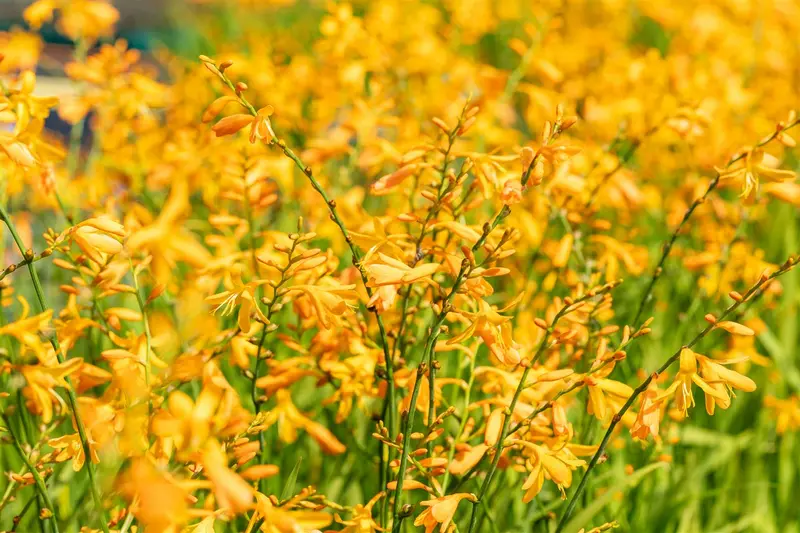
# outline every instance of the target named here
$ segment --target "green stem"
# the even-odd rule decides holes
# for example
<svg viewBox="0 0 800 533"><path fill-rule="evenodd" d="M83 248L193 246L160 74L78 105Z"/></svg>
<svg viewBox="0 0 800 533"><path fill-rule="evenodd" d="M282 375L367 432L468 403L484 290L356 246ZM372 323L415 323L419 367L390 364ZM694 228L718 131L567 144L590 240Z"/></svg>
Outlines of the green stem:
<svg viewBox="0 0 800 533"><path fill-rule="evenodd" d="M91 459L92 455L89 442L88 433L79 412L77 397L69 377L65 377L67 384L67 399L75 421L86 459L86 465L95 507L98 513L98 519L100 526L104 533L109 533L107 522L96 478L95 468ZM46 303L43 290L37 271L33 262L29 261L27 265L41 312L46 312L49 308ZM23 257L27 257L24 243L4 207L0 206L0 218L7 226L13 238ZM59 362L64 364L65 358L56 334L49 336L49 341Z"/></svg>
<svg viewBox="0 0 800 533"><path fill-rule="evenodd" d="M119 533L127 533L131 526L135 517L133 513L129 511L119 531Z"/></svg>
<svg viewBox="0 0 800 533"><path fill-rule="evenodd" d="M283 141L272 139L269 144L278 146L286 157L292 160L306 177L314 190L318 193L328 208L331 220L336 224L344 238L351 252L353 263L358 270L368 296L372 297L372 290L368 285L368 278L360 262L361 256L354 242L342 220L337 210L335 201L330 199L323 187L314 177L311 167L307 166ZM389 428L394 427L394 422L397 416L396 389L394 378L394 371L387 334L382 318L377 309L373 309L379 330L384 357L388 400L389 404L388 423ZM239 102L250 114L255 117L259 114L254 107L236 88L230 79L222 72L217 69L222 80L233 93L237 95Z"/></svg>
<svg viewBox="0 0 800 533"><path fill-rule="evenodd" d="M585 489L590 475L603 455L610 439L616 427L633 404L636 399L645 391L653 380L665 371L678 360L683 349L691 348L706 336L715 328L715 324L709 324L690 341L679 349L657 370L644 379L616 414L612 417L611 422L596 452L590 461L585 472L560 521L555 533L561 533L577 504L578 500ZM781 268L768 276L764 276L748 290L741 300L736 301L732 304L717 318L717 323L724 320L750 299L759 296L755 293L763 293L762 287L800 264L800 256L788 259Z"/></svg>
<svg viewBox="0 0 800 533"><path fill-rule="evenodd" d="M40 474L23 449L21 444L13 430L10 419L5 413L3 417L15 448L24 463L33 476L36 487L43 500L46 507L51 514L54 531L58 533L58 528L54 505L48 493L46 485Z"/></svg>
<svg viewBox="0 0 800 533"><path fill-rule="evenodd" d="M144 299L142 297L136 271L131 258L129 256L129 263L134 284L136 298L139 309L142 315L142 319L144 328L146 348L145 361L145 380L147 388L148 402L148 410L152 415L152 401L150 395L151 367L152 337Z"/></svg>
<svg viewBox="0 0 800 533"><path fill-rule="evenodd" d="M469 377L464 399L464 407L459 428L448 454L448 465L452 463L456 450L456 446L460 441L466 427L469 418L467 415L470 402L472 389L474 382L474 374L476 363L477 355L473 355L470 361ZM442 484L442 493L447 494L447 489L451 475L449 467L445 472Z"/></svg>
<svg viewBox="0 0 800 533"><path fill-rule="evenodd" d="M702 196L694 200L685 213L681 221L663 248L662 255L651 276L650 281L639 303L636 315L630 326L638 327L640 319L645 309L655 285L663 272L663 267L667 258L670 254L674 244L683 228L696 209L705 202L710 193L717 187L721 178L719 170ZM777 137L780 132L789 130L800 123L800 117L781 129L777 129L770 135L763 139L752 148L730 159L723 169L724 170L729 168L735 163L747 157L747 154L767 144Z"/></svg>
<svg viewBox="0 0 800 533"><path fill-rule="evenodd" d="M597 291L591 291L563 306L553 319L529 364L525 368L518 384L511 402L506 411L500 436L495 446L493 459L489 470L480 488L477 499L474 503L469 526L468 533L472 533L477 523L480 512L480 503L491 485L492 480L498 466L505 440L509 433L510 422L520 396L526 385L528 375L532 367L550 346L549 340L552 333L559 320L574 309L576 305L611 289L616 285L610 284Z"/></svg>

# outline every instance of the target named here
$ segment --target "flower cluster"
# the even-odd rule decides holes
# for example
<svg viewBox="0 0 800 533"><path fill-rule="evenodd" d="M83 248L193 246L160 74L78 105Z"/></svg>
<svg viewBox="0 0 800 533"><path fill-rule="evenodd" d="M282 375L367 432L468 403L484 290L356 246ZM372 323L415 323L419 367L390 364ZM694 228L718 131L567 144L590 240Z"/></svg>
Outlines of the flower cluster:
<svg viewBox="0 0 800 533"><path fill-rule="evenodd" d="M757 3L634 2L636 14L616 1L573 6L554 2L326 2L312 7L283 2L192 5L194 21L215 45L194 60L164 52L150 59L113 37L119 12L106 0L36 0L23 12L27 27L0 34L2 46L0 217L4 226L0 280L0 365L4 484L0 528L42 527L42 531L347 533L517 530L606 531L619 526L613 513L603 525L598 507L666 464L699 417L742 419L739 397L766 387L764 402L778 436L800 429L797 372L772 330L781 324L780 304L796 296L796 276L784 286L778 278L800 265L796 236L800 194L795 147L798 12L791 2L766 10ZM36 30L50 23L76 47L63 72L73 90L65 97L41 96L34 72L43 46ZM594 471L607 463L630 479L611 485ZM72 128L67 140L44 127L55 113ZM573 514L587 490L598 498L582 514ZM753 44L751 22L756 15L766 40ZM224 35L234 19L242 28L235 40ZM703 396L706 414L694 412L696 392ZM796 321L781 339L796 340Z"/></svg>

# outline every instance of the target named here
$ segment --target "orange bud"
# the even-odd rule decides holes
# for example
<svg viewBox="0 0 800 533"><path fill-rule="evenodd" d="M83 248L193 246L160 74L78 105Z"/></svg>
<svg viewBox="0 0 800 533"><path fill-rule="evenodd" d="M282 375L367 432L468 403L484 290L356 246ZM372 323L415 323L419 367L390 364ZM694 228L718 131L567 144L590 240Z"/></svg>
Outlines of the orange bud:
<svg viewBox="0 0 800 533"><path fill-rule="evenodd" d="M150 303L161 295L166 289L166 284L157 284L152 290L145 303L145 305Z"/></svg>
<svg viewBox="0 0 800 533"><path fill-rule="evenodd" d="M241 477L247 480L252 481L275 476L279 473L279 467L274 465L264 464L260 464L251 467L241 472Z"/></svg>
<svg viewBox="0 0 800 533"><path fill-rule="evenodd" d="M752 336L756 333L752 329L736 322L730 321L717 322L716 327L724 330L728 332L737 335L748 336Z"/></svg>
<svg viewBox="0 0 800 533"><path fill-rule="evenodd" d="M414 480L406 479L403 484L402 490L413 490L420 489L432 493L433 491L431 488L418 481ZM387 489L392 490L397 490L397 481L392 481L386 484Z"/></svg>
<svg viewBox="0 0 800 533"><path fill-rule="evenodd" d="M484 436L484 443L488 446L494 446L499 441L502 429L504 418L504 414L502 409L496 408L498 409L493 410L489 416L486 423L486 428Z"/></svg>
<svg viewBox="0 0 800 533"><path fill-rule="evenodd" d="M213 120L223 109L227 104L231 102L236 101L235 97L229 95L227 96L223 96L216 99L207 107L201 119L203 123L207 123Z"/></svg>
<svg viewBox="0 0 800 533"><path fill-rule="evenodd" d="M236 114L224 118L217 122L212 128L218 138L219 137L233 134L250 124L253 120L252 116L245 114Z"/></svg>
<svg viewBox="0 0 800 533"><path fill-rule="evenodd" d="M477 118L478 117L474 116L464 122L464 123L459 129L457 133L459 136L463 135L468 132L469 129L473 126L477 119Z"/></svg>
<svg viewBox="0 0 800 533"><path fill-rule="evenodd" d="M566 234L561 240L552 261L554 266L557 268L562 268L566 266L570 256L573 243L573 238L572 234Z"/></svg>
<svg viewBox="0 0 800 533"><path fill-rule="evenodd" d="M433 123L438 127L445 133L449 135L450 131L450 129L445 122L441 119L435 116L432 120Z"/></svg>

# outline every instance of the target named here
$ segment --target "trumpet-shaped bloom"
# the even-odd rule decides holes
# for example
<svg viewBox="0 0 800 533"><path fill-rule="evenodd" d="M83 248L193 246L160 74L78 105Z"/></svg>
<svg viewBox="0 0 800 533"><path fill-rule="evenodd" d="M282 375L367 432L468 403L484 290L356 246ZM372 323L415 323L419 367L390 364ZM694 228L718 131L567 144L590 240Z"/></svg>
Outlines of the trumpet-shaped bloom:
<svg viewBox="0 0 800 533"><path fill-rule="evenodd" d="M240 330L245 334L249 334L252 325L251 316L254 311L262 323L268 325L269 321L260 308L255 296L255 292L258 286L264 283L263 281L253 281L246 283L242 281L240 272L234 271L225 279L225 291L205 298L207 302L216 306L214 312L220 312L224 316L232 314L237 306L239 307L237 314L237 323Z"/></svg>
<svg viewBox="0 0 800 533"><path fill-rule="evenodd" d="M341 317L350 309L351 303L356 298L355 285L342 285L330 279L328 284L312 285L295 285L289 288L286 292L299 292L308 298L318 322L323 328L329 329L341 323Z"/></svg>
<svg viewBox="0 0 800 533"><path fill-rule="evenodd" d="M736 363L738 360L720 362L696 353L688 348L683 348L680 354L680 368L674 382L659 398L660 399L675 395L676 406L685 417L689 408L695 405L692 391L692 383L701 388L705 395L706 408L710 415L714 413L714 405L726 410L730 403L729 391L735 388L749 392L754 391L757 385L750 379L722 365Z"/></svg>
<svg viewBox="0 0 800 533"><path fill-rule="evenodd" d="M446 533L456 530L453 522L454 516L460 502L465 499L474 502L478 500L473 494L465 493L458 493L420 502L420 505L426 508L414 521L415 526L425 526L425 533L432 533L438 526L441 533Z"/></svg>
<svg viewBox="0 0 800 533"><path fill-rule="evenodd" d="M495 357L502 363L506 365L518 365L522 357L519 352L521 346L512 339L511 317L501 315L490 305L481 299L479 303L479 311L473 313L460 311L470 322L469 326L458 335L448 340L448 344L460 343L474 336L480 337Z"/></svg>

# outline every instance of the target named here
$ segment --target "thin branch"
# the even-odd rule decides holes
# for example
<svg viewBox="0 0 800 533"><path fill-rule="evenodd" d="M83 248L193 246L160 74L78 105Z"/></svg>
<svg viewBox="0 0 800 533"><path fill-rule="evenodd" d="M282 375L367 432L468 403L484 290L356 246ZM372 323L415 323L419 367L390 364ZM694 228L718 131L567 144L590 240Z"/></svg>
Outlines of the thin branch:
<svg viewBox="0 0 800 533"><path fill-rule="evenodd" d="M690 341L679 349L657 370L642 381L618 412L613 416L610 424L596 452L592 458L556 529L556 533L560 533L573 512L581 495L585 489L590 475L603 455L614 430L635 401L648 387L653 380L665 371L680 358L681 351L685 348L692 348L715 328L716 324L709 324ZM743 297L732 304L718 317L717 322L724 320L746 302L763 292L763 288L775 279L789 271L800 263L800 256L788 258L781 268L769 275L763 274L757 283L751 287Z"/></svg>

